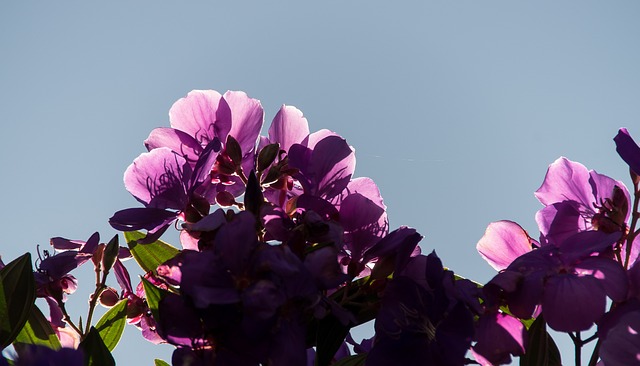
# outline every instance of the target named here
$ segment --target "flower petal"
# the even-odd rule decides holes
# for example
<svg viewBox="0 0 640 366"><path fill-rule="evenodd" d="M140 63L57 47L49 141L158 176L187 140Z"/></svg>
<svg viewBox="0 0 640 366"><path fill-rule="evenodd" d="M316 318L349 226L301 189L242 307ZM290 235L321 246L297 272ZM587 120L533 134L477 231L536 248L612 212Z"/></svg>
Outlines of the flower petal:
<svg viewBox="0 0 640 366"><path fill-rule="evenodd" d="M283 105L274 118L268 132L270 142L273 143L278 142L280 145L280 149L288 152L292 144L297 143L301 143L309 134L309 129L307 119L303 117L302 112L295 107Z"/></svg>
<svg viewBox="0 0 640 366"><path fill-rule="evenodd" d="M184 158L176 154L169 149L163 147L141 154L126 170L124 176L125 187L136 199L148 207L164 209L165 208L181 210L186 206L187 198L186 184L191 176L191 169Z"/></svg>
<svg viewBox="0 0 640 366"><path fill-rule="evenodd" d="M194 164L202 150L202 145L192 136L180 130L172 128L155 128L144 142L145 147L150 151L157 148L163 147L167 147L190 162Z"/></svg>
<svg viewBox="0 0 640 366"><path fill-rule="evenodd" d="M545 285L542 306L544 317L550 327L558 332L571 332L587 330L605 314L606 300L605 291L594 277L588 276L581 277L572 275L564 274L549 277Z"/></svg>
<svg viewBox="0 0 640 366"><path fill-rule="evenodd" d="M174 103L169 112L171 127L182 131L194 137L197 142L204 146L217 137L219 140L224 141L231 128L231 110L227 103L217 91L209 90L195 90L188 93L186 97L180 99Z"/></svg>
<svg viewBox="0 0 640 366"><path fill-rule="evenodd" d="M535 193L535 195L543 205L550 205L554 203L570 200L579 202L586 207L593 209L594 196L589 181L589 173L586 167L580 163L571 161L564 157L562 157L553 162L549 167L542 185Z"/></svg>
<svg viewBox="0 0 640 366"><path fill-rule="evenodd" d="M253 152L263 123L264 115L263 109L260 103L257 99L249 98L246 93L238 91L228 91L224 94L224 98L227 102L231 110L232 124L229 134L237 140L241 147L243 156Z"/></svg>
<svg viewBox="0 0 640 366"><path fill-rule="evenodd" d="M504 220L489 224L484 235L477 244L476 247L481 256L496 270L500 271L506 268L518 257L532 250L532 241L525 230L515 222Z"/></svg>

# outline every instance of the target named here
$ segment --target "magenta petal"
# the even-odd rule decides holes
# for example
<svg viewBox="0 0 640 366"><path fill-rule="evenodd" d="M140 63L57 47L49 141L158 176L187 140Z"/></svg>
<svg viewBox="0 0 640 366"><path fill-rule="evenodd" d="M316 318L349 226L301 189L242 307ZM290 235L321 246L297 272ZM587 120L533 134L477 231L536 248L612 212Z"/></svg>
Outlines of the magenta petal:
<svg viewBox="0 0 640 366"><path fill-rule="evenodd" d="M218 92L211 90L195 90L188 93L186 97L180 99L174 103L169 112L171 127L185 132L195 138L195 140L203 146L217 137L221 140L224 141L231 128L231 112L227 103Z"/></svg>
<svg viewBox="0 0 640 366"><path fill-rule="evenodd" d="M243 155L247 154L254 151L260 131L262 127L264 116L263 108L257 99L249 98L244 92L236 91L228 91L224 94L224 98L227 102L231 110L232 116L232 123L229 135L233 136L239 143L242 149Z"/></svg>
<svg viewBox="0 0 640 366"><path fill-rule="evenodd" d="M355 169L355 155L351 147L347 144L345 140L338 136L330 136L318 142L314 148L310 161L309 169L305 173L309 173L316 185L318 195L324 196L329 200L342 192L349 182Z"/></svg>
<svg viewBox="0 0 640 366"><path fill-rule="evenodd" d="M640 365L640 311L637 310L628 312L622 316L617 323L606 335L602 342L602 346L600 350L600 355L607 366L627 366Z"/></svg>
<svg viewBox="0 0 640 366"><path fill-rule="evenodd" d="M579 163L568 160L567 158L561 157L549 166L542 186L534 193L542 204L547 205L568 200L576 201L593 210L593 205L594 199L592 189L589 183L589 173L586 167Z"/></svg>
<svg viewBox="0 0 640 366"><path fill-rule="evenodd" d="M501 313L494 313L481 316L478 323L476 335L477 343L473 348L474 352L481 355L484 359L495 365L507 363L511 362L511 355L519 356L524 354L527 333L522 322L515 318L509 315Z"/></svg>
<svg viewBox="0 0 640 366"><path fill-rule="evenodd" d="M537 212L535 216L541 235L541 241L543 244L559 244L578 232L588 230L586 220L581 216L580 207L575 201L564 201L547 206Z"/></svg>
<svg viewBox="0 0 640 366"><path fill-rule="evenodd" d="M268 132L270 142L273 143L278 142L280 145L280 149L287 152L292 144L297 143L301 143L309 134L309 129L307 119L303 117L302 112L295 107L283 105L274 118Z"/></svg>
<svg viewBox="0 0 640 366"><path fill-rule="evenodd" d="M624 161L628 164L630 168L636 175L640 175L640 148L637 144L631 137L629 133L626 128L621 128L618 133L614 139L616 145L616 149L618 153Z"/></svg>
<svg viewBox="0 0 640 366"><path fill-rule="evenodd" d="M595 198L595 202L603 202L607 199L613 199L613 193L616 186L621 189L625 197L625 201L627 204L631 202L628 190L622 181L615 180L605 175L597 173L597 172L593 170L589 172L590 176L590 183L593 188L593 193ZM624 219L625 223L629 217L629 209L627 206L627 214Z"/></svg>
<svg viewBox="0 0 640 366"><path fill-rule="evenodd" d="M86 242L79 240L70 240L65 238L59 237L50 238L50 244L57 250L75 250L80 249Z"/></svg>
<svg viewBox="0 0 640 366"><path fill-rule="evenodd" d="M500 271L506 268L518 257L532 250L532 242L526 231L519 225L514 222L505 220L491 223L487 228L484 235L478 242L476 247L481 256L495 269Z"/></svg>
<svg viewBox="0 0 640 366"><path fill-rule="evenodd" d="M548 278L545 285L542 306L544 317L550 327L559 332L571 332L587 330L604 315L606 306L606 297L605 292L596 279L590 276L556 275Z"/></svg>
<svg viewBox="0 0 640 366"><path fill-rule="evenodd" d="M191 169L184 158L174 153L168 148L158 148L146 153L141 154L126 170L124 176L125 187L132 195L147 207L160 208L167 208L181 210L187 205L187 194L185 184L191 176Z"/></svg>
<svg viewBox="0 0 640 366"><path fill-rule="evenodd" d="M575 270L578 275L591 276L598 280L608 296L614 301L619 302L623 301L627 298L628 284L627 275L620 263L611 259L600 257L590 257L583 260L575 266Z"/></svg>
<svg viewBox="0 0 640 366"><path fill-rule="evenodd" d="M607 233L600 231L583 231L571 236L558 245L562 253L563 261L572 264L595 253L602 253L613 248L613 246L620 238L623 233L617 232L607 234Z"/></svg>
<svg viewBox="0 0 640 366"><path fill-rule="evenodd" d="M168 224L175 220L177 217L177 213L172 212L161 209L147 208L131 208L118 211L109 219L110 225L115 229L121 231L131 231L143 229L148 230L153 230Z"/></svg>
<svg viewBox="0 0 640 366"><path fill-rule="evenodd" d="M202 150L201 144L190 135L182 131L172 128L157 128L151 131L149 137L144 142L146 148L150 151L157 148L166 147L170 149L190 162L194 164Z"/></svg>

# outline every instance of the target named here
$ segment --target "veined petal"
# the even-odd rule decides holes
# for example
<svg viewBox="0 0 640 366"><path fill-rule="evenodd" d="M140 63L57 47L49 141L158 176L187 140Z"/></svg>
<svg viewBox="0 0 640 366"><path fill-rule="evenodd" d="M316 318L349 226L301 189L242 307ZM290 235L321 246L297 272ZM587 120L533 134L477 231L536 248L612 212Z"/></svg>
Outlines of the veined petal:
<svg viewBox="0 0 640 366"><path fill-rule="evenodd" d="M631 137L627 129L622 127L614 139L616 146L616 150L623 160L628 164L630 168L636 175L640 175L640 148L637 144Z"/></svg>
<svg viewBox="0 0 640 366"><path fill-rule="evenodd" d="M172 128L157 128L151 131L149 136L144 142L145 147L150 151L157 148L163 147L167 147L193 164L197 161L198 157L202 151L202 145L192 136L180 130Z"/></svg>
<svg viewBox="0 0 640 366"><path fill-rule="evenodd" d="M549 166L543 183L539 189L534 194L542 204L546 205L569 200L578 202L592 210L595 199L589 181L589 173L586 167L579 163L571 161L562 156Z"/></svg>
<svg viewBox="0 0 640 366"><path fill-rule="evenodd" d="M477 244L476 248L482 257L496 270L500 271L506 268L518 257L532 250L532 240L524 229L515 222L505 220L491 223L487 228L484 235Z"/></svg>
<svg viewBox="0 0 640 366"><path fill-rule="evenodd" d="M295 107L283 105L274 118L268 132L270 142L273 143L278 142L280 145L280 149L288 152L292 144L297 143L301 143L309 134L309 129L307 119L303 117L303 113Z"/></svg>
<svg viewBox="0 0 640 366"><path fill-rule="evenodd" d="M231 110L227 102L217 91L209 90L195 90L188 93L186 97L180 99L174 103L169 112L171 127L185 132L194 137L197 142L204 146L217 137L224 142L231 128Z"/></svg>
<svg viewBox="0 0 640 366"><path fill-rule="evenodd" d="M571 236L558 245L562 253L562 258L565 263L570 264L576 263L580 259L585 258L595 253L601 253L612 247L620 238L623 233L617 232L607 234L607 233L600 231L584 231Z"/></svg>
<svg viewBox="0 0 640 366"><path fill-rule="evenodd" d="M628 288L628 281L627 276L621 264L609 258L597 257L590 257L583 260L575 266L576 273L580 276L591 276L599 281L606 293L613 301L620 302L626 299Z"/></svg>
<svg viewBox="0 0 640 366"><path fill-rule="evenodd" d="M224 94L224 98L228 104L231 110L232 124L229 134L235 138L241 146L243 155L253 152L263 123L264 115L263 109L259 100L248 97L246 93L238 91L228 91Z"/></svg>
<svg viewBox="0 0 640 366"><path fill-rule="evenodd" d="M135 198L147 207L164 209L165 208L180 210L184 209L188 200L186 185L191 176L191 169L186 160L169 149L163 147L141 154L126 170L124 176L125 187Z"/></svg>
<svg viewBox="0 0 640 366"><path fill-rule="evenodd" d="M477 328L477 332L475 336L477 343L473 348L474 352L481 355L484 359L496 365L507 363L511 361L511 355L521 356L525 351L526 337L527 333L522 322L512 316L502 313L486 314L480 317Z"/></svg>
<svg viewBox="0 0 640 366"><path fill-rule="evenodd" d="M342 192L347 186L355 170L355 155L353 149L347 144L345 140L338 136L328 136L316 144L312 153L308 169L304 172L313 178L317 192L312 192L330 200Z"/></svg>
<svg viewBox="0 0 640 366"><path fill-rule="evenodd" d="M588 230L592 227L581 215L579 204L574 201L564 201L549 205L543 208L536 213L535 218L541 234L541 241L542 245L551 244L559 245L569 237L579 232Z"/></svg>
<svg viewBox="0 0 640 366"><path fill-rule="evenodd" d="M606 306L606 297L604 289L599 285L598 280L590 276L581 277L567 274L550 276L545 285L542 306L545 319L552 329L562 332L571 332L587 330L604 315Z"/></svg>

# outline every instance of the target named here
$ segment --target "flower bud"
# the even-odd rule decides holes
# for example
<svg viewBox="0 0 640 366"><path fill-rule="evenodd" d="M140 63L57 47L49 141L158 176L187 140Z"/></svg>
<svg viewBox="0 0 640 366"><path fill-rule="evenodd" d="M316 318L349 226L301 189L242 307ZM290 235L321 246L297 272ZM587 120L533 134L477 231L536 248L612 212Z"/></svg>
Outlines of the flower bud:
<svg viewBox="0 0 640 366"><path fill-rule="evenodd" d="M103 253L102 262L102 268L105 273L109 271L112 267L116 259L119 252L119 246L118 235L116 234L106 246Z"/></svg>
<svg viewBox="0 0 640 366"><path fill-rule="evenodd" d="M119 300L119 297L117 291L113 288L109 287L106 289L100 294L99 299L100 304L105 307L110 308L114 306Z"/></svg>

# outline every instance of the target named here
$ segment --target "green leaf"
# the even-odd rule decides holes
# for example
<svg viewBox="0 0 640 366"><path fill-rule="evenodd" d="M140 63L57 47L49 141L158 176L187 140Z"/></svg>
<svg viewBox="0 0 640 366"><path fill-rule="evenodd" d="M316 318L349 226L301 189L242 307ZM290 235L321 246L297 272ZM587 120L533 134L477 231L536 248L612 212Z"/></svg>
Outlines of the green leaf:
<svg viewBox="0 0 640 366"><path fill-rule="evenodd" d="M150 310L157 323L160 319L158 310L160 301L166 296L168 292L159 288L155 286L150 282L144 278L141 278L144 288L146 300Z"/></svg>
<svg viewBox="0 0 640 366"><path fill-rule="evenodd" d="M83 350L85 358L85 365L90 366L115 366L115 361L109 350L103 341L98 331L95 327L91 327L90 331L78 347Z"/></svg>
<svg viewBox="0 0 640 366"><path fill-rule="evenodd" d="M170 366L170 364L160 359L155 359L154 361L154 365L157 366Z"/></svg>
<svg viewBox="0 0 640 366"><path fill-rule="evenodd" d="M22 329L18 334L14 341L14 346L18 352L22 344L30 344L44 346L56 350L60 349L61 345L58 338L55 333L50 324L41 311L37 306L33 306L31 312L27 321Z"/></svg>
<svg viewBox="0 0 640 366"><path fill-rule="evenodd" d="M527 346L527 350L526 354L520 357L520 366L561 366L561 356L558 348L551 336L548 333L546 329L546 324L541 313L533 323L529 329L529 340Z"/></svg>
<svg viewBox="0 0 640 366"><path fill-rule="evenodd" d="M127 299L123 299L105 313L101 318L96 325L96 328L109 351L113 351L117 345L123 333L126 324L127 306Z"/></svg>
<svg viewBox="0 0 640 366"><path fill-rule="evenodd" d="M138 244L137 241L145 237L144 233L137 231L130 232L125 232L124 236L130 250L134 258L141 268L146 272L155 272L158 266L171 259L179 253L179 250L166 242L160 240L147 244Z"/></svg>
<svg viewBox="0 0 640 366"><path fill-rule="evenodd" d="M3 349L13 342L13 341L27 321L36 298L35 289L35 283L30 254L27 253L8 264L0 271L1 290L0 295L0 349Z"/></svg>
<svg viewBox="0 0 640 366"><path fill-rule="evenodd" d="M334 315L331 314L318 321L317 341L316 348L316 366L328 366L331 362L336 353L342 344L350 329L350 327L341 323Z"/></svg>
<svg viewBox="0 0 640 366"><path fill-rule="evenodd" d="M363 366L365 363L367 356L367 354L360 354L358 355L354 355L346 357L341 359L337 362L332 365L333 366Z"/></svg>

